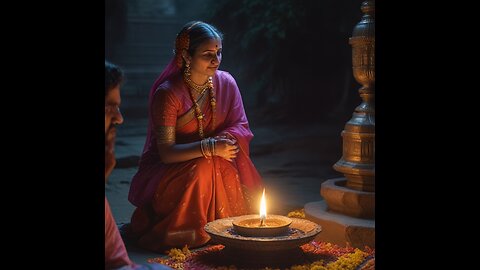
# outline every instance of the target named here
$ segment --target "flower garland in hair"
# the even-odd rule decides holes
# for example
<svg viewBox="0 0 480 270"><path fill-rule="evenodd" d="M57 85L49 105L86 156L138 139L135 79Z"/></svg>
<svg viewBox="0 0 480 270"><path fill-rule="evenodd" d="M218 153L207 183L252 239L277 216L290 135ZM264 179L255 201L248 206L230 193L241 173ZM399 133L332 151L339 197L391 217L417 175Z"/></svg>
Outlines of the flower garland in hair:
<svg viewBox="0 0 480 270"><path fill-rule="evenodd" d="M177 66L180 68L183 66L182 51L183 50L187 50L188 52L189 44L189 37L188 30L182 32L177 36L175 44L175 57Z"/></svg>
<svg viewBox="0 0 480 270"><path fill-rule="evenodd" d="M176 40L175 41L175 57L176 63L179 68L182 68L183 64L182 54L182 50L184 50L188 51L189 47L189 33L191 29L191 28L200 23L202 22L198 21L189 26L186 30L180 32L177 36Z"/></svg>

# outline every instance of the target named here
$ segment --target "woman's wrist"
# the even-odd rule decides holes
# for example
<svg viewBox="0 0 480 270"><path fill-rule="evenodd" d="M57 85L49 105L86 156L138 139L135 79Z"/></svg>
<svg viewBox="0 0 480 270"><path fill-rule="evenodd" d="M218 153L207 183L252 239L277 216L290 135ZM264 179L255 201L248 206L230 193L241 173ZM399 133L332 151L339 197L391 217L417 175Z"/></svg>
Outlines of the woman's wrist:
<svg viewBox="0 0 480 270"><path fill-rule="evenodd" d="M211 137L209 137L200 141L200 147L202 155L206 158L208 158L216 155L216 150L215 152L216 144L216 139Z"/></svg>

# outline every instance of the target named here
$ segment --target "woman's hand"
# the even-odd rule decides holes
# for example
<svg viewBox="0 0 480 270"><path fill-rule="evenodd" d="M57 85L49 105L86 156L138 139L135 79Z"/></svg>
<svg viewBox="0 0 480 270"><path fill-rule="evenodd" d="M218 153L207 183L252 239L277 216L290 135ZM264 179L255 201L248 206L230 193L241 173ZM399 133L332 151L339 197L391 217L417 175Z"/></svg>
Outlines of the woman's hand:
<svg viewBox="0 0 480 270"><path fill-rule="evenodd" d="M237 141L235 137L229 133L228 132L224 132L214 137L215 139L224 138L229 139L235 142L236 143Z"/></svg>
<svg viewBox="0 0 480 270"><path fill-rule="evenodd" d="M116 128L112 127L113 128L109 128L105 136L105 183L107 180L107 178L113 170L116 164L115 154L114 153L114 149L116 134Z"/></svg>
<svg viewBox="0 0 480 270"><path fill-rule="evenodd" d="M215 155L223 158L229 161L231 161L235 158L236 158L237 154L240 150L240 149L235 139L230 139L225 136L219 136L215 137L216 142L215 145Z"/></svg>

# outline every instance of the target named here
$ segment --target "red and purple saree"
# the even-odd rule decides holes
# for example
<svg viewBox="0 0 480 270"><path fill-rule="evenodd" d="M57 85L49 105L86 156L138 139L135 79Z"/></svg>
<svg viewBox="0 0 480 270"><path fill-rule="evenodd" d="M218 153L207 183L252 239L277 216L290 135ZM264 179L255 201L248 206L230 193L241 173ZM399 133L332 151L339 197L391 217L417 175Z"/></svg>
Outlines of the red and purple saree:
<svg viewBox="0 0 480 270"><path fill-rule="evenodd" d="M217 70L213 79L217 102L215 127L212 127L212 113L207 91L197 99L205 116L204 128L207 136L214 136L228 133L236 139L241 149L234 161L230 162L218 156L211 158L198 158L183 162L165 164L160 161L156 145L157 141L154 130L160 127L170 127L175 130L175 143L180 144L202 140L198 134L198 124L192 108L193 104L180 72L174 72L166 76L162 75L153 86L150 98L150 118L147 138L137 173L133 178L129 194L129 201L137 207L131 219L131 232L138 240L139 246L150 250L161 251L166 248L187 246L194 247L205 244L210 238L203 228L205 224L216 219L252 213L250 203L250 196L255 198L262 184L260 176L249 158L249 144L252 138L239 89L234 79L229 73Z"/></svg>

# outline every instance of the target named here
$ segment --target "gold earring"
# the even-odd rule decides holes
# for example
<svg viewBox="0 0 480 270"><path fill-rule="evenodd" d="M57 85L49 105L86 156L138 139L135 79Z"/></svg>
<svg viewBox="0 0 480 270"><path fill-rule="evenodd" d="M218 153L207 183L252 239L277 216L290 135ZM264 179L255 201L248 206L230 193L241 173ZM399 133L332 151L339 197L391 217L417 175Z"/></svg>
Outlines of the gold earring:
<svg viewBox="0 0 480 270"><path fill-rule="evenodd" d="M186 63L186 66L184 72L187 77L190 77L191 76L190 69L190 64L188 63Z"/></svg>

